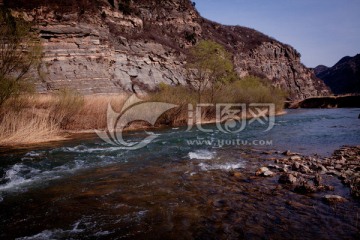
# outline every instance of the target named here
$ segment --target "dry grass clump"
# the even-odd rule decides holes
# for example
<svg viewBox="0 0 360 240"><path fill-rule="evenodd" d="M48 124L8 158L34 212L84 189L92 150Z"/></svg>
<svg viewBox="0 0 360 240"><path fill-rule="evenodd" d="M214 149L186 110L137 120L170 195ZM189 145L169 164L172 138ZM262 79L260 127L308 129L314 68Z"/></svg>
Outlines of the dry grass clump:
<svg viewBox="0 0 360 240"><path fill-rule="evenodd" d="M12 111L7 111L3 116L0 121L0 145L4 146L8 145L21 144L36 143L60 139L60 129L58 124L54 121L50 119L48 114L43 114L39 113L35 108L31 110L21 111L20 112Z"/></svg>
<svg viewBox="0 0 360 240"><path fill-rule="evenodd" d="M0 146L45 142L62 138L64 131L87 131L95 129L105 129L107 125L106 114L109 102L115 111L120 111L123 104L128 97L125 95L108 95L82 96L74 92L67 90L62 90L55 94L49 94L43 95L39 94L25 95L9 99L0 109Z"/></svg>
<svg viewBox="0 0 360 240"><path fill-rule="evenodd" d="M65 129L72 131L83 131L97 129L105 129L107 126L107 114L108 104L110 103L114 111L120 112L122 107L128 96L124 94L117 95L93 95L84 97L84 103L77 113L72 116L72 121L68 123Z"/></svg>
<svg viewBox="0 0 360 240"><path fill-rule="evenodd" d="M73 117L80 111L84 104L84 97L78 93L68 90L61 90L50 100L49 117L55 121L59 124L61 129L66 129L71 122L73 121Z"/></svg>

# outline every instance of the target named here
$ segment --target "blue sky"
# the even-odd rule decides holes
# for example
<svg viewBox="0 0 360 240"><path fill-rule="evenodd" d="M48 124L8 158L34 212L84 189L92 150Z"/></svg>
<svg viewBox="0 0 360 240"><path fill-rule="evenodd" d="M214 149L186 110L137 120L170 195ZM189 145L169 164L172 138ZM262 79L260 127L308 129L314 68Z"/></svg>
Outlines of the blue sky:
<svg viewBox="0 0 360 240"><path fill-rule="evenodd" d="M253 28L280 41L291 45L301 53L301 60L307 67L314 67L320 64L332 66L344 56L353 56L360 52L360 0L221 0L193 0L196 4L197 9L203 17L227 25L238 25Z"/></svg>

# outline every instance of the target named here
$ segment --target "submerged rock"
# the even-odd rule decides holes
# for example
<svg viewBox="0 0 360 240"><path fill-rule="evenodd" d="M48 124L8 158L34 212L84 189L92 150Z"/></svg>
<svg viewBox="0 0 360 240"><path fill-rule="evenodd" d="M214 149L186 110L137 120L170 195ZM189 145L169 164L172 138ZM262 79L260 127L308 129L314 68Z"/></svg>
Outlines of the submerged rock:
<svg viewBox="0 0 360 240"><path fill-rule="evenodd" d="M318 174L316 174L313 180L313 181L316 186L320 186L322 182L322 177Z"/></svg>
<svg viewBox="0 0 360 240"><path fill-rule="evenodd" d="M317 166L317 170L322 174L326 174L327 172L326 166L325 168L324 166L320 164Z"/></svg>
<svg viewBox="0 0 360 240"><path fill-rule="evenodd" d="M295 187L294 191L301 194L313 193L318 191L318 189L313 185L306 181L302 181L304 182L301 182L301 184Z"/></svg>
<svg viewBox="0 0 360 240"><path fill-rule="evenodd" d="M326 195L322 197L323 201L329 204L333 204L346 202L347 200L344 198L340 196L336 195Z"/></svg>
<svg viewBox="0 0 360 240"><path fill-rule="evenodd" d="M226 206L227 203L226 200L222 199L216 199L216 200L212 202L214 207L218 208L222 208L222 207Z"/></svg>
<svg viewBox="0 0 360 240"><path fill-rule="evenodd" d="M293 174L289 174L288 173L281 175L278 181L279 183L284 184L296 184L297 180L297 179Z"/></svg>
<svg viewBox="0 0 360 240"><path fill-rule="evenodd" d="M231 176L235 178L241 178L242 177L242 173L240 172L234 171L232 171L228 174Z"/></svg>
<svg viewBox="0 0 360 240"><path fill-rule="evenodd" d="M360 178L358 178L360 177L356 178L350 181L350 185L351 193L354 197L359 198L360 198Z"/></svg>

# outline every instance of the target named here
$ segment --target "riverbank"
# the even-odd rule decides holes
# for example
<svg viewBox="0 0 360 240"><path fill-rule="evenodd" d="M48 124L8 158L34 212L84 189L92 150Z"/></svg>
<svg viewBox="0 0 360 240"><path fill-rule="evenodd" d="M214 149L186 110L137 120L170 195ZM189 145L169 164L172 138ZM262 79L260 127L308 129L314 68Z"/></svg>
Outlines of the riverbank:
<svg viewBox="0 0 360 240"><path fill-rule="evenodd" d="M360 108L360 95L344 95L342 96L336 96L316 97L308 98L300 101L290 102L286 102L285 104L285 108L293 109L302 108Z"/></svg>
<svg viewBox="0 0 360 240"><path fill-rule="evenodd" d="M109 104L116 113L120 113L129 96L124 94L118 95L99 95L81 96L73 93L65 92L60 94L34 95L25 96L9 101L1 111L0 126L0 146L5 147L24 147L49 142L69 140L76 135L80 135L86 133L92 133L96 130L104 131L108 130L108 126L107 113ZM189 115L188 104L181 103L175 108L168 111L157 120L154 126L145 121L135 121L125 126L124 131L133 131L158 129L166 127L178 127L187 125ZM215 107L202 107L201 120L202 124L209 124L217 122ZM153 116L153 111L151 108L141 112L141 116ZM285 114L281 107L277 107L277 115L281 115ZM144 101L156 101L151 97L143 96ZM248 118L255 117L248 112L244 118Z"/></svg>
<svg viewBox="0 0 360 240"><path fill-rule="evenodd" d="M0 149L5 147L10 148L27 148L36 147L47 143L51 144L55 142L70 141L74 139L80 138L85 134L91 134L96 133L94 129L74 130L62 130L56 129L54 132L50 131L48 132L43 130L45 134L39 134L38 130L30 129L30 133L28 132L23 132L17 133L9 137L6 136L0 139ZM128 132L134 132L143 130L154 131L166 128L173 127L182 127L186 126L186 119L183 119L183 124L179 123L173 124L167 122L167 124L163 123L159 123L154 126L149 125L148 123L142 122L135 122L126 127L123 131L127 133ZM203 125L208 125L217 123L219 121L215 118L209 120L208 118L200 122ZM281 116L286 114L286 111L282 111L275 114L275 116ZM254 118L247 115L244 119L248 120ZM96 129L100 131L107 131L106 127L101 129ZM35 131L36 135L30 135ZM28 138L23 137L27 136Z"/></svg>

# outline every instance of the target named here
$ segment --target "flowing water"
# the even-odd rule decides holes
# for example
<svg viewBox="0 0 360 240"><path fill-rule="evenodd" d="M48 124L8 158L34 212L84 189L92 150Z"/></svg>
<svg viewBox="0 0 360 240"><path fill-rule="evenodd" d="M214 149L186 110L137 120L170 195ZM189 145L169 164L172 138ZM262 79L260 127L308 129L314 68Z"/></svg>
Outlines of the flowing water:
<svg viewBox="0 0 360 240"><path fill-rule="evenodd" d="M360 145L360 109L332 109L328 110L290 110L287 115L277 117L275 127L267 133L259 122L253 123L237 134L225 134L218 130L215 125L206 125L214 132L204 133L195 128L187 132L185 128L162 129L155 132L159 136L144 148L132 151L105 143L94 135L87 135L73 140L36 148L16 150L0 149L0 239L212 239L355 239L360 237L360 203L350 197L348 188L344 187L338 179L328 176L324 180L335 187L335 191L327 194L339 194L350 200L345 203L333 206L324 204L320 199L325 193L300 195L281 187L277 182L278 176L267 178L253 177L256 169L272 162L268 159L276 155L275 151L291 150L302 154L328 156L336 149L343 145ZM125 135L129 141L139 141L147 136L147 132L132 132ZM233 170L241 174L233 176ZM273 154L263 154L271 150Z"/></svg>

